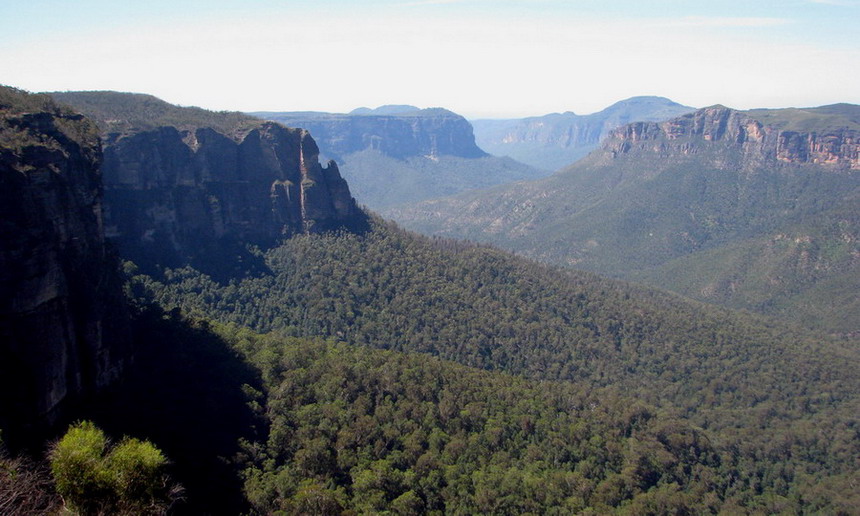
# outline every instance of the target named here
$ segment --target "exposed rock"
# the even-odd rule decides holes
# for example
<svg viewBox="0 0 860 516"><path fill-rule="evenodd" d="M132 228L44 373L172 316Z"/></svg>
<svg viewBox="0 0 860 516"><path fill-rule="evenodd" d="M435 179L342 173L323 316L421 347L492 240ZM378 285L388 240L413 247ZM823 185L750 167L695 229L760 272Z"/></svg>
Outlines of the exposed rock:
<svg viewBox="0 0 860 516"><path fill-rule="evenodd" d="M479 158L488 155L476 146L471 124L461 116L441 108L419 110L410 106L392 106L392 109L379 108L375 110L357 110L351 114L270 112L253 113L262 118L279 122L291 127L301 127L310 131L318 141L320 146L329 157L339 159L346 155L368 149L380 151L384 155L396 158L452 156L467 158Z"/></svg>
<svg viewBox="0 0 860 516"><path fill-rule="evenodd" d="M127 357L120 339L107 346L104 334L109 331L108 313L121 310L121 291L104 245L101 214L102 190L98 169L102 156L96 126L80 115L64 111L45 99L36 107L34 98L11 88L3 88L0 104L0 275L0 424L15 440L30 429L57 420L67 406L116 379Z"/></svg>
<svg viewBox="0 0 860 516"><path fill-rule="evenodd" d="M724 167L739 167L747 169L769 163L784 163L800 165L817 164L860 170L860 132L852 128L826 128L821 131L814 130L803 132L792 130L783 130L773 125L765 125L750 114L720 106L713 106L662 123L646 122L633 123L612 131L603 144L603 149L609 152L613 158L636 151L646 151L656 153L667 159L713 150L713 146L703 144L706 142L719 143L731 152L732 161L723 163Z"/></svg>
<svg viewBox="0 0 860 516"><path fill-rule="evenodd" d="M215 262L231 243L251 244L266 248L291 235L344 228L355 229L362 227L365 217L355 203L334 162L322 167L318 161L319 150L307 131L286 128L276 123L264 122L234 140L208 127L184 130L168 127L127 134L109 134L105 140L104 173L107 235L118 242L122 254L145 266L156 264L174 266L191 261L198 265Z"/></svg>
<svg viewBox="0 0 860 516"><path fill-rule="evenodd" d="M472 120L478 146L492 154L509 156L533 166L550 170L555 170L574 162L598 147L601 140L618 127L636 121L661 121L695 110L661 97L634 97L616 103L599 112L588 115L578 115L572 112L558 113L520 119L498 120Z"/></svg>

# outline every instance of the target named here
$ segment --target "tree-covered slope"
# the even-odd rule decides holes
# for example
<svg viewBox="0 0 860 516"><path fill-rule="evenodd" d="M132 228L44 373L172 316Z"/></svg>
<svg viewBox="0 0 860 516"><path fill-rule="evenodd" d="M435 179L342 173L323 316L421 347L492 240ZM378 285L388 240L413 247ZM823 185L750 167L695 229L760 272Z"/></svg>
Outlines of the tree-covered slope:
<svg viewBox="0 0 860 516"><path fill-rule="evenodd" d="M675 288L686 294L697 292L702 299L779 314L787 311L775 308L791 290L791 307L819 328L848 333L860 328L856 314L833 315L818 324L803 291L811 293L844 272L858 277L857 200L860 183L859 134L850 121L855 109L840 105L793 112L763 112L761 122L752 115L716 106L660 124L632 124L616 131L598 152L545 180L488 189L384 212L410 228L431 234L487 241L541 260ZM729 274L700 283L703 278L693 273L718 253L731 262L761 261L763 267L776 268L779 261L765 254L735 254L741 242L781 240L788 235L802 241L813 239L823 248L845 249L838 259L826 253L807 256L808 265L790 281L756 282L754 275L743 278ZM736 285L721 296L706 295L712 282ZM665 273L674 261L685 264ZM761 300L754 303L744 298L750 295ZM667 284L666 275L677 275ZM808 132L795 131L802 125Z"/></svg>
<svg viewBox="0 0 860 516"><path fill-rule="evenodd" d="M219 332L262 371L263 384L253 404L269 430L263 439L247 443L242 467L248 499L260 512L325 513L353 510L361 514L572 514L704 514L751 511L852 511L857 497L837 490L848 485L814 464L813 455L780 454L779 445L799 451L802 447L821 445L810 433L781 435L769 456L752 460L747 451L722 444L711 432L696 427L669 411L658 411L619 389L591 389L583 384L529 381L499 372L483 372L422 355L382 351L353 346L253 334L245 330L222 328ZM851 471L850 458L844 455L835 470ZM851 439L851 433L839 433L837 440Z"/></svg>
<svg viewBox="0 0 860 516"><path fill-rule="evenodd" d="M101 130L106 133L121 133L127 131L143 131L165 126L170 126L182 129L208 127L225 134L231 134L245 132L262 124L261 119L238 112L215 112L195 107L182 107L171 104L151 95L109 91L68 91L49 93L51 97L64 104L72 106L77 110L98 123Z"/></svg>
<svg viewBox="0 0 860 516"><path fill-rule="evenodd" d="M721 447L737 450L736 462L757 489L792 490L769 476L774 463L790 469L800 477L857 474L852 458L858 447L856 429L860 370L856 347L766 323L759 319L688 302L674 296L628 286L590 275L546 267L491 249L451 241L423 239L379 222L366 235L312 235L293 238L265 255L271 274L220 285L190 268L165 271L162 278L135 276L132 286L138 297L156 299L165 307L180 306L184 310L263 331L273 330L296 336L329 335L351 344L427 353L478 368L516 373L538 380L564 380L587 389L614 388L679 416L704 430ZM815 451L811 456L799 451L806 446Z"/></svg>

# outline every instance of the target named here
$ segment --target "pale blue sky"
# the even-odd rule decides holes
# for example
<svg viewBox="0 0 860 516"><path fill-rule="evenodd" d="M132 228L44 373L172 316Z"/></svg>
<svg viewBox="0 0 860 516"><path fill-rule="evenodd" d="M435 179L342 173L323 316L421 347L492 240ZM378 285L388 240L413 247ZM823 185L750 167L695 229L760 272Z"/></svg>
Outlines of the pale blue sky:
<svg viewBox="0 0 860 516"><path fill-rule="evenodd" d="M568 110L586 114L633 95L660 95L697 107L718 103L738 108L808 106L842 102L860 103L860 0L648 0L423 0L327 1L323 0L91 1L0 1L0 82L33 91L103 89L151 93L173 103L231 110L306 110L347 111L356 107L395 103L445 107L471 117L518 117Z"/></svg>

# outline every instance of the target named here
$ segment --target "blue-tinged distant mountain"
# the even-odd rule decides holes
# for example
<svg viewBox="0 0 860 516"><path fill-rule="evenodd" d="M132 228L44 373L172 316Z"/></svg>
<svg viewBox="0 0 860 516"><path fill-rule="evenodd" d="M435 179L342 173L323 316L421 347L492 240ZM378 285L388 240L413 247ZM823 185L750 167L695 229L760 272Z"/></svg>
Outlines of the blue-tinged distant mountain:
<svg viewBox="0 0 860 516"><path fill-rule="evenodd" d="M476 145L471 124L461 116L443 108L420 109L414 106L392 105L373 109L359 108L348 114L313 112L257 112L252 115L291 126L308 129L318 143L322 154L338 162L358 201L375 210L402 204L451 195L467 190L546 176L545 172L513 160L489 155Z"/></svg>
<svg viewBox="0 0 860 516"><path fill-rule="evenodd" d="M578 115L570 111L520 119L490 120L472 120L476 142L481 148L494 155L507 156L540 169L555 170L571 164L596 149L602 139L614 129L632 122L662 121L696 110L662 97L650 96L640 96L620 101L599 112L588 115Z"/></svg>
<svg viewBox="0 0 860 516"><path fill-rule="evenodd" d="M638 122L614 130L592 154L546 179L468 193L384 213L401 223L426 233L488 241L537 259L658 285L695 298L786 317L809 326L842 333L860 332L860 183L860 106L841 104L816 108L738 111L715 105L662 123Z"/></svg>

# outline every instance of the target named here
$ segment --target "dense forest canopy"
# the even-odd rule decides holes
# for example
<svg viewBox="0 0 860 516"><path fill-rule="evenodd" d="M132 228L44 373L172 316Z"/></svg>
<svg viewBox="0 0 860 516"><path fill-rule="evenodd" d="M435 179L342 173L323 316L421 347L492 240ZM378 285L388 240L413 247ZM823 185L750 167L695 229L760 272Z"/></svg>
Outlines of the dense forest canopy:
<svg viewBox="0 0 860 516"><path fill-rule="evenodd" d="M472 367L523 375L536 381L556 380L587 393L609 388L651 406L655 414L669 414L701 430L722 457L719 466L737 468L728 474L746 502L767 492L805 504L797 493L814 485L842 485L856 477L858 448L858 355L853 342L830 340L754 317L685 301L677 297L580 273L538 265L494 249L460 242L419 237L377 219L367 235L337 234L298 236L264 254L268 272L220 284L190 268L163 271L159 278L136 274L133 264L127 264L133 296L193 314L286 337L330 336L354 345L430 354ZM263 371L287 352L289 367L302 363L290 346L269 343ZM340 359L352 364L358 358L336 358L349 348L334 348L339 351L306 351L323 362L314 366L328 372ZM278 496L293 496L304 478L288 466L288 489ZM313 375L289 388L316 389L319 378ZM285 406L266 412L272 419L284 416ZM735 499L726 491L721 491L719 504ZM269 492L260 503L280 499ZM343 504L343 493L327 493ZM267 485L266 475L259 472L261 485ZM267 376L270 393L276 381Z"/></svg>

